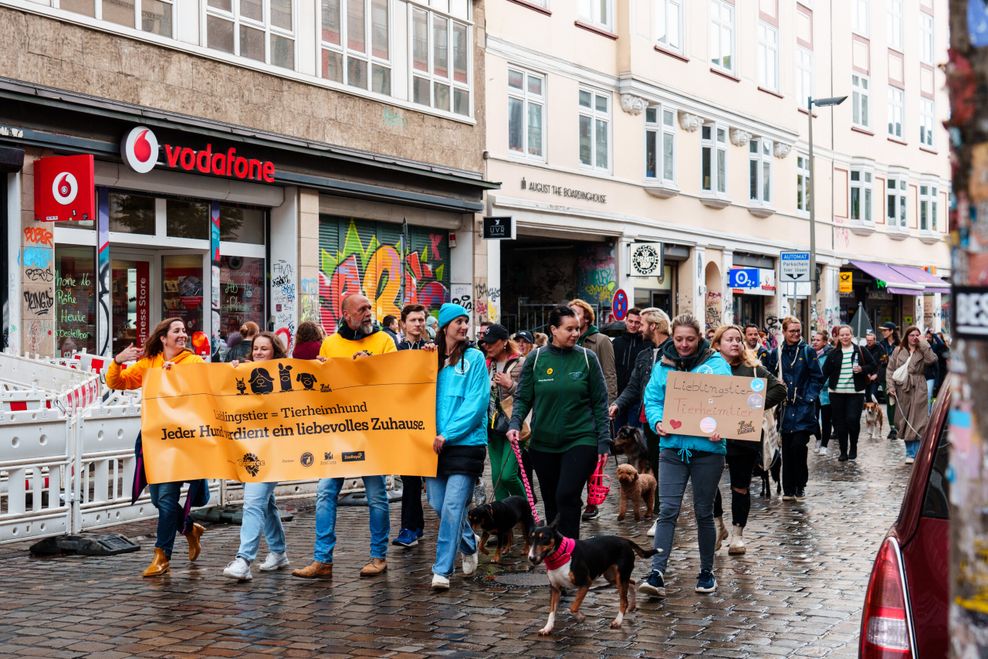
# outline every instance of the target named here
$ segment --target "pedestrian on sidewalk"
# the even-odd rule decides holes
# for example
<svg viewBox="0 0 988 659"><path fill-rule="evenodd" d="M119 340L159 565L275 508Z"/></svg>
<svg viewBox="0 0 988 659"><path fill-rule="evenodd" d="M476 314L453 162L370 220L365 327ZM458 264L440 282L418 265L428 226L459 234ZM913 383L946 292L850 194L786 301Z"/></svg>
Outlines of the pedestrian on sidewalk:
<svg viewBox="0 0 988 659"><path fill-rule="evenodd" d="M321 326L314 322L310 321L305 321L300 323L296 331L295 340L295 346L292 353L292 358L299 359L316 359L321 348L322 342L325 337Z"/></svg>
<svg viewBox="0 0 988 659"><path fill-rule="evenodd" d="M612 341L612 346L614 351L618 398L628 386L639 354L647 348L652 348L651 344L642 333L643 318L641 310L634 307L628 310L624 323L626 331ZM639 418L639 410L631 406L627 406L621 412L618 418L614 418L615 428L630 426L636 428L642 427Z"/></svg>
<svg viewBox="0 0 988 659"><path fill-rule="evenodd" d="M665 595L665 571L673 544L673 538L687 483L691 480L700 556L700 571L695 588L698 593L715 592L717 584L713 572L714 549L716 538L713 509L719 481L724 468L726 448L719 433L708 436L673 434L670 426L663 424L668 373L675 371L721 375L731 375L730 365L703 337L699 321L690 314L681 314L672 321L672 340L663 344L661 359L654 367L644 395L645 410L648 424L660 438L659 485L660 506L653 547L660 550L652 559L651 572L638 588L641 592L660 597Z"/></svg>
<svg viewBox="0 0 988 659"><path fill-rule="evenodd" d="M515 394L520 380L525 358L521 356L515 343L509 339L509 333L501 324L491 324L482 340L486 345L490 383L490 397L488 435L488 450L491 466L491 477L494 489L494 498L499 501L511 495L526 496L516 457L507 439L507 431L513 408ZM527 444L530 433L523 432L520 438L521 444ZM523 431L528 430L527 424L523 424Z"/></svg>
<svg viewBox="0 0 988 659"><path fill-rule="evenodd" d="M861 417L865 398L865 392L869 385L869 376L877 371L877 365L873 360L870 352L862 349L854 343L852 329L847 324L838 327L838 346L825 362L823 372L827 379L834 423L837 432L840 449L839 461L856 460Z"/></svg>
<svg viewBox="0 0 988 659"><path fill-rule="evenodd" d="M882 335L882 339L879 344L885 353L885 358L878 363L879 373L887 373L887 369L888 361L893 351L898 347L901 342L896 324L892 322L885 322L879 329ZM889 383L886 376L885 382L887 401L887 416L890 429L888 435L888 439L897 439L897 431L895 421L895 399L887 396Z"/></svg>
<svg viewBox="0 0 988 659"><path fill-rule="evenodd" d="M208 482L204 479L190 481L184 507L178 504L183 482L148 484L152 504L159 510L153 560L143 573L143 577L153 577L168 573L176 533L181 532L188 540L190 561L196 561L201 551L200 539L205 530L204 526L193 522L189 514L192 507L205 506L209 499ZM130 345L114 357L106 376L106 386L112 389L125 390L142 388L144 372L152 368L170 369L175 365L203 363L202 359L186 347L189 339L184 320L177 317L171 317L163 320L156 326L146 341L143 349ZM134 479L133 500L136 501L147 482L144 473L141 435L138 434L135 450L137 462ZM123 364L137 360L124 369Z"/></svg>
<svg viewBox="0 0 988 659"><path fill-rule="evenodd" d="M533 411L529 455L538 478L547 522L558 521L558 529L566 538L580 538L581 495L596 467L599 456L610 455L611 440L607 412L607 391L603 373L594 353L576 345L581 332L575 312L569 307L559 306L549 313L550 344L531 353L524 363L521 379L515 396L508 438L512 443L519 443L523 420Z"/></svg>
<svg viewBox="0 0 988 659"><path fill-rule="evenodd" d="M424 534L424 515L422 503L422 491L423 479L419 476L406 476L402 475L401 526L398 535L392 542L393 545L409 548L416 546ZM423 349L427 346L434 346L433 342L426 332L427 309L421 304L412 303L403 306L400 315L404 338L397 346L398 351Z"/></svg>
<svg viewBox="0 0 988 659"><path fill-rule="evenodd" d="M433 449L439 456L436 478L426 478L427 499L440 521L436 545L436 558L432 568L432 589L448 591L457 553L463 553L462 565L463 575L470 576L476 571L478 559L477 540L470 525L466 523L467 510L476 482L483 472L486 455L488 410L490 383L483 352L469 346L468 332L470 325L470 314L462 305L447 303L440 307L437 340L439 370L436 393L436 436Z"/></svg>
<svg viewBox="0 0 988 659"><path fill-rule="evenodd" d="M596 320L595 312L592 306L582 299L574 299L569 301L568 306L574 313L579 324L580 333L575 346L586 348L596 355L605 380L608 406L617 398L618 392L614 347L609 337L601 333L595 324ZM589 521L595 519L599 516L598 506L588 503L582 515L582 521Z"/></svg>
<svg viewBox="0 0 988 659"><path fill-rule="evenodd" d="M228 350L225 357L227 362L238 360L242 361L249 358L251 354L253 338L259 333L260 329L259 325L253 321L246 321L239 327L239 341L235 336L231 337L228 343Z"/></svg>
<svg viewBox="0 0 988 659"><path fill-rule="evenodd" d="M262 572L276 571L289 566L286 550L285 534L274 494L279 482L244 482L244 497L240 535L240 545L234 560L229 563L223 571L224 576L241 581L252 581L251 565L256 558L260 543L260 537L263 532L268 548L268 554L259 568ZM273 332L261 332L253 339L250 364L288 357L283 344ZM241 363L235 360L231 365L236 369Z"/></svg>
<svg viewBox="0 0 988 659"><path fill-rule="evenodd" d="M770 365L766 363L766 359L769 354L769 350L765 346L761 339L761 334L760 329L756 323L749 323L743 326L745 342L747 348L755 353L756 357L763 367L770 371Z"/></svg>
<svg viewBox="0 0 988 659"><path fill-rule="evenodd" d="M787 386L787 396L782 410L779 428L782 440L782 474L783 500L794 501L803 499L808 481L807 457L809 438L818 429L817 406L824 379L815 351L802 340L800 320L791 316L783 319L783 342L773 355L776 376Z"/></svg>
<svg viewBox="0 0 988 659"><path fill-rule="evenodd" d="M397 347L391 337L374 324L369 299L361 293L347 295L341 302L342 323L337 332L329 336L323 341L319 357L323 359L340 358L355 359L397 351ZM337 540L336 527L338 499L345 478L321 478L317 484L314 559L308 566L292 571L293 576L309 579L332 579L333 567L333 554ZM390 528L389 506L384 475L362 476L367 502L371 540L370 560L360 571L360 576L369 577L381 574L387 570L386 558Z"/></svg>
<svg viewBox="0 0 988 659"><path fill-rule="evenodd" d="M897 434L905 440L905 464L912 464L929 420L928 392L925 371L929 365L936 363L937 357L928 342L920 336L920 330L915 326L910 326L904 332L904 336L900 344L891 355L887 369L887 378L890 400L895 400ZM905 365L904 372L900 378L895 377L896 371Z"/></svg>
<svg viewBox="0 0 988 659"><path fill-rule="evenodd" d="M524 330L516 333L513 338L518 348L519 353L524 357L528 355L535 346L535 337L530 331Z"/></svg>
<svg viewBox="0 0 988 659"><path fill-rule="evenodd" d="M751 503L750 488L754 466L762 458L762 442L727 439L726 444L726 460L730 476L733 533L728 551L729 555L743 555L746 551L742 532L747 524ZM786 387L761 365L755 352L746 346L742 328L736 325L726 325L717 329L712 345L730 365L732 375L742 377L761 378L766 380L764 410L768 412L786 399ZM723 506L718 486L714 510L717 532L716 552L722 542L728 539L727 529L723 521Z"/></svg>
<svg viewBox="0 0 988 659"><path fill-rule="evenodd" d="M829 443L833 433L832 410L828 387L821 388L818 400L819 431L818 437L818 455L827 456ZM829 355L834 349L829 342L829 334L825 331L817 331L813 333L811 345L816 353L818 361L822 370Z"/></svg>

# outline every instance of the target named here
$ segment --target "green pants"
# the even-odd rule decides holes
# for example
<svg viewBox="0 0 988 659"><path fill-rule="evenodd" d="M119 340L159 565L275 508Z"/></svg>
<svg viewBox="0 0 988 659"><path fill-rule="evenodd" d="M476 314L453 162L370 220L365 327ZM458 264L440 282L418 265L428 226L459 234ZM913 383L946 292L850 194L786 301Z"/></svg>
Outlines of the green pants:
<svg viewBox="0 0 988 659"><path fill-rule="evenodd" d="M494 493L495 499L499 501L513 495L526 496L524 486L520 476L518 463L511 446L505 435L490 432L488 438L488 453L491 463L491 476L495 489Z"/></svg>
<svg viewBox="0 0 988 659"><path fill-rule="evenodd" d="M889 423L890 431L894 431L896 429L895 420L895 414L896 406L894 403L894 398L890 397L889 396L887 406L887 415Z"/></svg>

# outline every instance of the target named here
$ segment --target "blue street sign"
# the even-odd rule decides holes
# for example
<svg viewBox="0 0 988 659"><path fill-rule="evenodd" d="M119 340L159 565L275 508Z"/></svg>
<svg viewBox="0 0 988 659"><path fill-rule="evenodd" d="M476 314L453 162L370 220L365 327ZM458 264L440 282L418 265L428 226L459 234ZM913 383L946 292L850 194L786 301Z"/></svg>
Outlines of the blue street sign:
<svg viewBox="0 0 988 659"><path fill-rule="evenodd" d="M758 268L736 268L729 271L729 287L733 289L758 289L760 286L760 276Z"/></svg>

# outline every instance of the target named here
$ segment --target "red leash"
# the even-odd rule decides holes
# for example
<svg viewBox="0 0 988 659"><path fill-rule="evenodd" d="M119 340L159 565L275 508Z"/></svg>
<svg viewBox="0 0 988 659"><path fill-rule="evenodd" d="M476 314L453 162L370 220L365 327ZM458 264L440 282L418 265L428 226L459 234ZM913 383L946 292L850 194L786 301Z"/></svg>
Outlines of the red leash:
<svg viewBox="0 0 988 659"><path fill-rule="evenodd" d="M542 524L535 505L533 493L524 466L518 442L509 440L514 452L518 465L520 474L525 488L528 501L534 520L536 524Z"/></svg>

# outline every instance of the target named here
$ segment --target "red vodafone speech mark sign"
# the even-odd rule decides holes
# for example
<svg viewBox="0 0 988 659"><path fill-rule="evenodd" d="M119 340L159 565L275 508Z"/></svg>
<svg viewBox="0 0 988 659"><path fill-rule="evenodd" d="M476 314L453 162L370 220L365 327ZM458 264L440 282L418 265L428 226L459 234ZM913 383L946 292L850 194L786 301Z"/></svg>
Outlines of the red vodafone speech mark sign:
<svg viewBox="0 0 988 659"><path fill-rule="evenodd" d="M273 162L238 155L235 147L214 151L214 146L208 142L202 150L180 145L164 144L164 163L167 168L211 175L269 183L274 183L275 167ZM132 129L121 144L121 155L125 162L137 173L148 173L157 165L160 153L159 143L152 130L142 125Z"/></svg>
<svg viewBox="0 0 988 659"><path fill-rule="evenodd" d="M77 155L42 158L34 162L35 192L35 219L41 221L85 221L95 219L94 160L92 155Z"/></svg>

